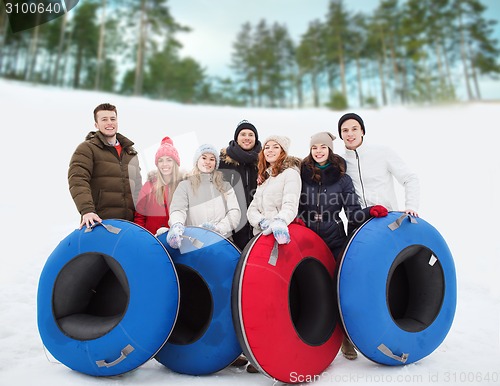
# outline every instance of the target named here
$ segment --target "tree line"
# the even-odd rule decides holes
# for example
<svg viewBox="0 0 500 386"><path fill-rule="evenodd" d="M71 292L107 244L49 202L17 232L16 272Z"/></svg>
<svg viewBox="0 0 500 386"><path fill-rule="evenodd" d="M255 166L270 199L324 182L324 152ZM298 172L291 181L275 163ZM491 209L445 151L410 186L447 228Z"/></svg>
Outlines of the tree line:
<svg viewBox="0 0 500 386"><path fill-rule="evenodd" d="M182 46L178 39L179 33L193 33L191 27L181 25L172 17L167 0L81 0L74 10L55 20L26 31L11 33L4 8L0 9L0 77L79 89L90 89L190 103L202 103L268 107L328 106L341 110L354 103L360 106L372 106L450 101L457 100L457 88L465 89L467 100L482 100L479 77L497 78L500 73L498 41L493 38L493 29L497 21L484 18L485 6L480 0L382 0L372 14L350 12L344 0L330 0L325 16L321 19L313 20L297 42L292 38L286 25L261 20L254 24L248 22L242 25L233 43L230 67L233 75L227 78L211 77L200 62L180 55Z"/></svg>

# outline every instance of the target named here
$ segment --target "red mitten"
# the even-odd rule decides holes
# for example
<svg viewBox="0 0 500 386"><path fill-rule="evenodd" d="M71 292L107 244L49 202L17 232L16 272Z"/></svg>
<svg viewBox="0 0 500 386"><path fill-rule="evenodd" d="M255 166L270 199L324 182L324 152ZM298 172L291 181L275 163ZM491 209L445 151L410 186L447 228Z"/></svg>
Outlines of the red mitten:
<svg viewBox="0 0 500 386"><path fill-rule="evenodd" d="M302 219L298 217L297 217L290 223L299 225L303 226L307 226L306 225Z"/></svg>
<svg viewBox="0 0 500 386"><path fill-rule="evenodd" d="M370 215L374 217L384 217L388 215L388 211L384 206L380 205L375 205L370 208Z"/></svg>

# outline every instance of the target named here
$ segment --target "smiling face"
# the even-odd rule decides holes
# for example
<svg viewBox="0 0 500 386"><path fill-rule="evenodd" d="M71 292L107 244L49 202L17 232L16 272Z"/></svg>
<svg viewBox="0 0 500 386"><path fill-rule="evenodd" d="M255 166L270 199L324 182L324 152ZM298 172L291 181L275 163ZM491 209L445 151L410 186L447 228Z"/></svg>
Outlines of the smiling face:
<svg viewBox="0 0 500 386"><path fill-rule="evenodd" d="M327 145L323 144L313 144L311 148L311 155L314 161L320 165L325 165L328 161L329 149Z"/></svg>
<svg viewBox="0 0 500 386"><path fill-rule="evenodd" d="M214 171L215 170L216 162L216 157L211 153L203 153L200 157L197 162L197 166L199 170L203 173L210 173Z"/></svg>
<svg viewBox="0 0 500 386"><path fill-rule="evenodd" d="M171 177L171 175L173 171L174 165L173 165L175 161L170 157L166 156L161 156L163 157L158 158L158 162L157 166L159 171L166 180L170 175Z"/></svg>
<svg viewBox="0 0 500 386"><path fill-rule="evenodd" d="M341 136L347 149L354 150L359 147L362 143L363 138L363 134L362 129L360 124L357 120L353 119L349 119L342 123L341 128Z"/></svg>
<svg viewBox="0 0 500 386"><path fill-rule="evenodd" d="M265 159L271 166L275 164L279 157L282 151L281 147L277 142L273 141L268 141L265 145L263 151L263 152Z"/></svg>
<svg viewBox="0 0 500 386"><path fill-rule="evenodd" d="M237 139L237 142L240 147L244 150L250 150L254 147L256 142L256 138L254 132L248 129L244 129L239 132Z"/></svg>
<svg viewBox="0 0 500 386"><path fill-rule="evenodd" d="M116 139L116 135L118 128L117 116L115 111L101 110L96 113L96 119L95 126L110 142Z"/></svg>

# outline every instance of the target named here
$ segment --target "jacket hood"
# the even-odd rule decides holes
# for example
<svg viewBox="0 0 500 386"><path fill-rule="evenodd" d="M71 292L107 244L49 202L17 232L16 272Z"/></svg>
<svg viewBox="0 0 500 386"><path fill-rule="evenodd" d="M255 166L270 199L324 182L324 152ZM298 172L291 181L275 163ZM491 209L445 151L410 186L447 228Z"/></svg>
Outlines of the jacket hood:
<svg viewBox="0 0 500 386"><path fill-rule="evenodd" d="M238 166L239 164L239 163L228 155L227 152L226 148L222 148L220 152L220 161L232 165Z"/></svg>
<svg viewBox="0 0 500 386"><path fill-rule="evenodd" d="M157 179L157 173L159 173L155 170L152 170L148 172L147 177L147 181L154 183Z"/></svg>
<svg viewBox="0 0 500 386"><path fill-rule="evenodd" d="M300 158L292 156L287 156L283 162L281 172L285 171L287 169L291 169L289 168L296 170L300 175L301 162L302 162ZM273 169L269 166L266 170L267 175L271 175L271 170Z"/></svg>
<svg viewBox="0 0 500 386"><path fill-rule="evenodd" d="M283 164L283 170L290 168L292 168L299 172L300 174L300 170L301 164L302 162L300 158L292 156L287 156L284 161Z"/></svg>
<svg viewBox="0 0 500 386"><path fill-rule="evenodd" d="M339 168L333 165L329 165L329 166L321 171L321 182L327 185L331 185L337 182L341 177L341 173ZM313 179L313 171L310 167L305 164L303 164L301 168L301 177L305 183L312 184L318 184Z"/></svg>
<svg viewBox="0 0 500 386"><path fill-rule="evenodd" d="M85 138L86 141L89 141L101 148L108 146L105 137L98 131L90 131ZM134 155L138 153L133 147L134 143L126 137L119 133L117 133L116 136L123 149L129 154Z"/></svg>

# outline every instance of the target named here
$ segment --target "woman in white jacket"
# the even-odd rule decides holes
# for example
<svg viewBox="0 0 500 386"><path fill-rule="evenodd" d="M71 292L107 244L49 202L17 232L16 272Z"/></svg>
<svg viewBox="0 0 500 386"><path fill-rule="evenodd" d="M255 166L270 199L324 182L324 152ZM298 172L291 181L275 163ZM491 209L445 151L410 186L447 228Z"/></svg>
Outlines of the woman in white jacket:
<svg viewBox="0 0 500 386"><path fill-rule="evenodd" d="M219 165L219 153L214 146L206 144L198 148L194 157L194 167L192 172L184 181L180 182L173 196L170 207L169 220L170 229L167 238L168 244L173 248L180 248L184 226L200 226L215 231L228 238L239 223L241 214L237 199L234 191L229 183L223 180L223 174L217 170Z"/></svg>
<svg viewBox="0 0 500 386"><path fill-rule="evenodd" d="M273 135L266 139L262 150L259 155L258 170L259 181L261 182L256 191L247 213L248 220L253 229L254 236L263 231L265 235L272 233L279 244L285 244L290 242L290 236L288 230L288 226L297 216L301 191L300 162L298 158L288 156L290 141L288 137Z"/></svg>

